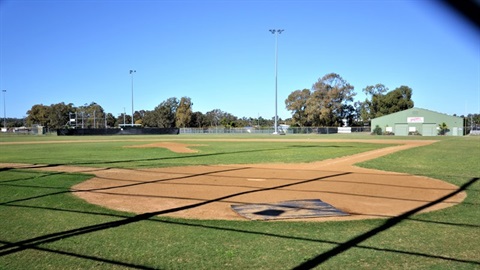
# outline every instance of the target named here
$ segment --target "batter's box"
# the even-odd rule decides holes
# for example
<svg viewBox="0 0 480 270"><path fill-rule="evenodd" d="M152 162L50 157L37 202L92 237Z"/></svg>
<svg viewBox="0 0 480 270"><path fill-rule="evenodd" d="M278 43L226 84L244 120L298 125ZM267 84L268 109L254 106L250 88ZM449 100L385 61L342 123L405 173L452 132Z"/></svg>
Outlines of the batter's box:
<svg viewBox="0 0 480 270"><path fill-rule="evenodd" d="M253 220L261 220L284 219L307 218L335 216L347 216L348 214L334 207L333 206L318 199L309 199L307 200L295 200L272 203L249 204L241 205L231 205L231 208L238 214L246 218Z"/></svg>

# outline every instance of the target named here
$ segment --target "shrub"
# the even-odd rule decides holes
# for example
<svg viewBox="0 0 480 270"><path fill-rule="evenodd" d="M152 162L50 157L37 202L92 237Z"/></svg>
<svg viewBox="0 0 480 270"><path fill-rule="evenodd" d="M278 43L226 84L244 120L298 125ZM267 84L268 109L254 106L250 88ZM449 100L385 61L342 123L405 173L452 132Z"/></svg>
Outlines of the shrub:
<svg viewBox="0 0 480 270"><path fill-rule="evenodd" d="M382 130L377 124L374 130L373 129L372 135L382 135Z"/></svg>
<svg viewBox="0 0 480 270"><path fill-rule="evenodd" d="M446 134L449 130L449 129L446 123L444 121L443 123L438 125L438 135L446 135Z"/></svg>

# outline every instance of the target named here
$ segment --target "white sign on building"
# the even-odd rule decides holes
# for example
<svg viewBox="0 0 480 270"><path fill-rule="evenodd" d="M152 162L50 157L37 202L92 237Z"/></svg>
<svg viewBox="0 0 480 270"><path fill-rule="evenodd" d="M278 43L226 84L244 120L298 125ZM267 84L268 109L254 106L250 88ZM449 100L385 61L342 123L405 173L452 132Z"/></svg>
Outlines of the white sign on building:
<svg viewBox="0 0 480 270"><path fill-rule="evenodd" d="M424 123L424 117L407 117L407 123Z"/></svg>

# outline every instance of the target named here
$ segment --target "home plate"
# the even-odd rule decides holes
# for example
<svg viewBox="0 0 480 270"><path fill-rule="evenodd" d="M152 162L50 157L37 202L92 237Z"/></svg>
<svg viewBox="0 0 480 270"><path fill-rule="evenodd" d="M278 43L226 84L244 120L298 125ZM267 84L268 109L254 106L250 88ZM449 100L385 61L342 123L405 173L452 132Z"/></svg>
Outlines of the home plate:
<svg viewBox="0 0 480 270"><path fill-rule="evenodd" d="M333 206L318 199L309 199L307 200L294 200L272 203L249 204L241 205L231 205L231 208L238 214L246 218L253 220L261 220L284 219L307 218L334 216L347 216L348 214L334 207Z"/></svg>

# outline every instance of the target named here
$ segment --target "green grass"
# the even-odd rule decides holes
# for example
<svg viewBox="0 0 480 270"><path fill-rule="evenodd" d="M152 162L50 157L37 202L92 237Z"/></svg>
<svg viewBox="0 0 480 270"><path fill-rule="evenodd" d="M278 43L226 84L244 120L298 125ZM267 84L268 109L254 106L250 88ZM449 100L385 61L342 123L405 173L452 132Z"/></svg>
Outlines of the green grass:
<svg viewBox="0 0 480 270"><path fill-rule="evenodd" d="M478 181L467 187L468 198L462 204L438 211L410 216L397 220L375 220L315 223L311 222L276 222L191 220L142 216L101 208L78 199L69 192L70 186L88 179L89 175L33 171L29 170L5 169L0 171L0 269L203 269L291 269L309 262L323 269L480 269L480 242L478 238L479 221L480 187ZM113 137L87 138L89 142L65 144L0 145L0 162L13 162L131 167L139 167L254 162L305 162L365 151L379 147L371 144L323 142L295 142L307 136L281 136L287 142L219 142L198 140L216 138L238 138L233 136L203 136L141 137L143 143L128 137L115 142L91 142L98 139L103 140ZM480 174L480 138L439 138L440 142L431 145L404 151L362 164L362 166L429 176L461 186ZM162 149L125 149L125 145L152 143L160 140L180 140L186 143L207 145L195 147L201 152L193 154L176 154ZM34 141L65 140L61 137L38 137ZM340 138L337 136L315 136L311 138ZM3 142L20 139L0 137Z"/></svg>
<svg viewBox="0 0 480 270"><path fill-rule="evenodd" d="M194 137L190 136L144 136L138 137L134 136L122 137L98 137L69 137L71 141L64 143L50 143L54 137L46 137L45 143L23 144L7 144L1 145L4 154L0 156L0 162L9 162L33 164L59 164L104 167L117 167L128 168L151 167L181 166L211 164L237 164L275 162L295 163L302 162L309 162L353 154L388 146L388 145L330 142L326 143L289 141L273 142L265 140L253 141L211 141L213 137L198 136ZM141 145L164 141L174 141L181 138L181 143L196 145L190 148L200 151L197 153L181 154L173 152L164 148L128 148L128 146ZM245 136L237 137L227 136L226 139L253 139ZM259 136L255 139L272 137ZM62 141L67 137L57 137ZM294 138L304 138L293 136L288 136ZM82 139L81 143L74 141ZM34 137L37 141L39 136ZM21 139L25 139L24 135Z"/></svg>

